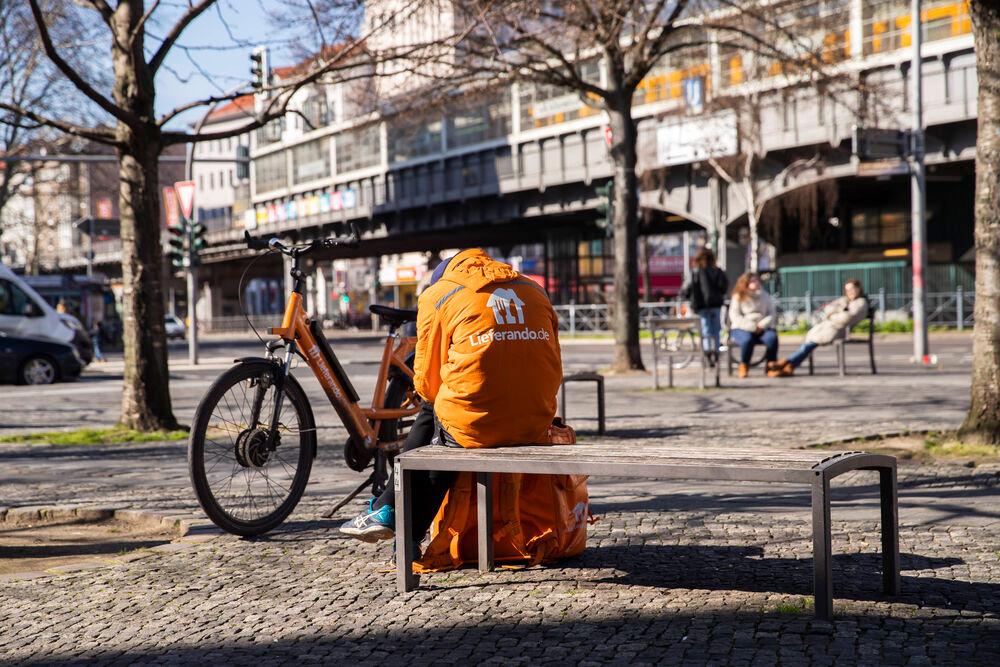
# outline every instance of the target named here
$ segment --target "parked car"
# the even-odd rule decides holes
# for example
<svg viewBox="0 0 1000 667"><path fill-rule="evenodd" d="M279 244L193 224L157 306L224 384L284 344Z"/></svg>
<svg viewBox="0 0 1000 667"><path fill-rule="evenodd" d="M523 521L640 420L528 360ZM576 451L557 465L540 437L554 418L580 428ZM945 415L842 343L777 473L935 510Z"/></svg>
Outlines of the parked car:
<svg viewBox="0 0 1000 667"><path fill-rule="evenodd" d="M80 322L70 314L59 313L32 288L6 266L0 264L0 331L19 337L30 339L46 339L74 345L86 364L92 359L92 343L89 336Z"/></svg>
<svg viewBox="0 0 1000 667"><path fill-rule="evenodd" d="M12 383L36 385L49 384L58 381L71 381L78 378L85 364L74 346L47 339L37 339L18 337L0 331L0 383Z"/></svg>
<svg viewBox="0 0 1000 667"><path fill-rule="evenodd" d="M186 327L183 321L176 315L171 313L166 315L165 322L165 330L168 340L173 339L184 339L186 335Z"/></svg>

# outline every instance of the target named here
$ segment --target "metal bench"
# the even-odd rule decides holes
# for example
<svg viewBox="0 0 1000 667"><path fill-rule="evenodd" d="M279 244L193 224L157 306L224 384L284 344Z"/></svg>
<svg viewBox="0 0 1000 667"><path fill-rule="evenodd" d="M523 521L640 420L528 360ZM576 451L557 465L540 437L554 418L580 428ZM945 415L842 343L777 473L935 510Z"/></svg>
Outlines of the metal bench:
<svg viewBox="0 0 1000 667"><path fill-rule="evenodd" d="M572 382L595 382L597 390L598 434L604 436L606 429L605 394L604 376L598 373L590 372L578 372L564 377L561 385L560 406L560 415L565 423L567 418L566 384Z"/></svg>
<svg viewBox="0 0 1000 667"><path fill-rule="evenodd" d="M869 300L867 315L868 325L866 337L852 337L848 331L845 338L835 340L832 344L836 353L839 376L844 377L846 373L846 345L866 345L868 350L871 374L877 374L874 350L874 343L875 325L874 316L876 311L873 303ZM808 365L809 375L814 375L814 362L813 357L815 350L808 356Z"/></svg>
<svg viewBox="0 0 1000 667"><path fill-rule="evenodd" d="M480 572L493 569L492 538L492 473L546 473L666 479L750 481L801 484L811 488L815 614L819 619L830 620L833 602L830 503L830 480L851 470L876 470L880 480L883 588L886 595L897 595L900 587L899 570L896 459L890 456L855 452L832 454L810 450L781 451L740 447L686 448L662 444L633 447L622 443L534 446L466 450L437 446L416 449L395 458L397 588L401 592L413 591L419 582L412 570L413 545L410 528L412 513L410 474L415 470L467 471L477 474L478 555Z"/></svg>

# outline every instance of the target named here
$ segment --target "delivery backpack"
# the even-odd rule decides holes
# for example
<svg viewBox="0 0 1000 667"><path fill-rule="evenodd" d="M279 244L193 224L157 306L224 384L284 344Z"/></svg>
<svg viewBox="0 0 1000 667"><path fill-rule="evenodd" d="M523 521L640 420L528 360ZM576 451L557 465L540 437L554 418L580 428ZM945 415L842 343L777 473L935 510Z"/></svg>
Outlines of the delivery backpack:
<svg viewBox="0 0 1000 667"><path fill-rule="evenodd" d="M493 489L493 540L495 561L531 566L577 555L583 551L586 545L589 510L586 475L492 473ZM431 526L431 540L421 559L413 564L415 573L450 570L478 561L476 480L474 473L460 473L447 494Z"/></svg>

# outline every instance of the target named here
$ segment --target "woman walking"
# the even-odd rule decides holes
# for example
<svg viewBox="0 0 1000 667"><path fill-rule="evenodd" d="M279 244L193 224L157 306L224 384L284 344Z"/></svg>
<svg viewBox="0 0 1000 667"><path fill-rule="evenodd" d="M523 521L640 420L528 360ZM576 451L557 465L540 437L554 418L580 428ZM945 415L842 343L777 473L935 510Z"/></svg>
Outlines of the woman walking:
<svg viewBox="0 0 1000 667"><path fill-rule="evenodd" d="M740 347L740 362L738 372L738 378L747 378L754 347L762 343L766 349L766 364L765 369L768 377L776 377L782 373L777 365L778 338L775 326L777 314L773 299L763 288L758 275L751 273L745 273L736 281L729 310L730 334L732 341Z"/></svg>

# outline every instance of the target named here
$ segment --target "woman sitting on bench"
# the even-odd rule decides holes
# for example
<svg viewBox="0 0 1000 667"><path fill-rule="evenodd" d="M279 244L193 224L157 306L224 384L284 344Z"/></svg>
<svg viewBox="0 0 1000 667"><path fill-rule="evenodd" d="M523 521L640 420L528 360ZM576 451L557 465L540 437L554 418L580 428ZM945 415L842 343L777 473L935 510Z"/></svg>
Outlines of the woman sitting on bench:
<svg viewBox="0 0 1000 667"><path fill-rule="evenodd" d="M851 278L844 285L844 295L825 305L822 309L823 320L809 330L804 343L788 358L779 362L779 366L782 376L792 376L796 368L819 346L829 345L836 340L845 338L850 328L862 321L868 314L868 300L859 281Z"/></svg>
<svg viewBox="0 0 1000 667"><path fill-rule="evenodd" d="M766 372L769 377L775 377L780 372L775 366L777 358L778 338L775 328L777 317L776 307L772 298L763 288L759 277L753 273L745 273L736 281L728 313L730 324L730 338L740 349L740 362L737 376L742 379L747 378L754 348L758 344L763 344L766 349Z"/></svg>

